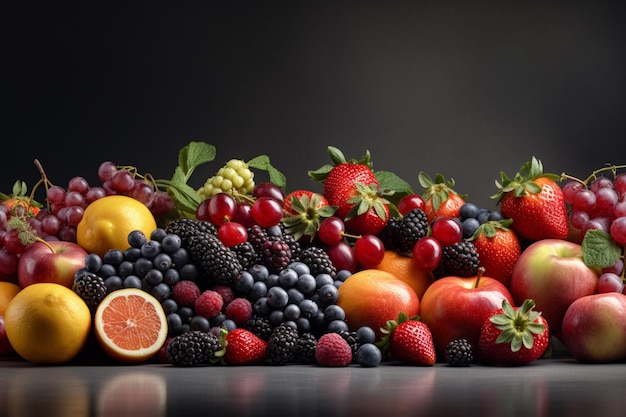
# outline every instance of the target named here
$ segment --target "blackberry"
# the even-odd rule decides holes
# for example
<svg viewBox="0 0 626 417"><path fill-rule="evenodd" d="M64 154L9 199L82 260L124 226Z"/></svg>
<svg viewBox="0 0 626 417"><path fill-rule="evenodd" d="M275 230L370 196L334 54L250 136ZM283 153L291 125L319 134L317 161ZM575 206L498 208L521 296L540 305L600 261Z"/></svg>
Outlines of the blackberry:
<svg viewBox="0 0 626 417"><path fill-rule="evenodd" d="M268 238L268 234L266 230L259 225L255 224L248 228L248 242L250 242L257 253L261 253L262 246Z"/></svg>
<svg viewBox="0 0 626 417"><path fill-rule="evenodd" d="M477 274L479 266L479 256L475 246L471 241L464 240L455 244L442 247L442 258L439 265L433 272L435 278L439 278L450 275L464 277L469 277Z"/></svg>
<svg viewBox="0 0 626 417"><path fill-rule="evenodd" d="M321 274L328 274L333 278L337 275L337 271L326 251L320 247L316 246L308 246L302 250L299 261L307 265L310 269L310 274L314 276Z"/></svg>
<svg viewBox="0 0 626 417"><path fill-rule="evenodd" d="M167 347L167 358L169 363L176 366L186 367L201 366L206 366L216 362L223 347L219 339L215 334L206 332L199 330L191 330L174 337Z"/></svg>
<svg viewBox="0 0 626 417"><path fill-rule="evenodd" d="M456 339L449 342L446 347L445 352L445 359L448 365L459 367L468 366L474 361L472 347L470 343L465 339Z"/></svg>
<svg viewBox="0 0 626 417"><path fill-rule="evenodd" d="M267 363L275 365L285 365L293 360L293 358L296 348L299 335L297 330L295 328L285 324L279 324L273 331L268 341L267 348Z"/></svg>
<svg viewBox="0 0 626 417"><path fill-rule="evenodd" d="M384 228L377 234L377 236L383 244L386 250L398 250L399 247L398 242L398 231L397 231L400 222L400 218L396 217L389 217L388 221Z"/></svg>
<svg viewBox="0 0 626 417"><path fill-rule="evenodd" d="M259 257L252 244L248 241L236 245L231 248L233 250L243 269L247 270L254 265L259 261Z"/></svg>
<svg viewBox="0 0 626 417"><path fill-rule="evenodd" d="M93 313L102 300L107 294L107 286L106 286L103 278L95 274L84 269L80 269L75 275L72 290L82 298Z"/></svg>
<svg viewBox="0 0 626 417"><path fill-rule="evenodd" d="M412 251L413 247L417 241L428 234L429 223L426 213L421 209L415 208L400 218L391 217L385 227L377 236L383 243L386 250L396 250L403 253L408 253Z"/></svg>
<svg viewBox="0 0 626 417"><path fill-rule="evenodd" d="M276 236L268 236L268 238L261 246L260 256L263 264L267 266L271 273L277 273L283 269L285 269L292 260L292 255L288 244L284 241L282 237Z"/></svg>
<svg viewBox="0 0 626 417"><path fill-rule="evenodd" d="M350 347L352 351L353 362L356 360L356 355L357 351L361 344L357 335L356 331L341 330L337 332L347 343Z"/></svg>
<svg viewBox="0 0 626 417"><path fill-rule="evenodd" d="M204 221L196 221L188 219L179 219L171 222L166 226L166 233L174 233L181 237L182 244L188 251L193 262L197 263L206 274L208 278L216 283L227 284L233 284L242 268L241 264L237 258L236 253L224 245L217 236L215 232L215 228L211 223Z"/></svg>
<svg viewBox="0 0 626 417"><path fill-rule="evenodd" d="M315 363L315 351L317 343L317 339L312 333L308 332L303 332L299 337L296 343L296 347L293 358L293 362L300 364L310 364Z"/></svg>
<svg viewBox="0 0 626 417"><path fill-rule="evenodd" d="M246 321L243 327L251 331L256 335L262 339L268 341L273 331L273 327L267 318L265 318L255 315Z"/></svg>
<svg viewBox="0 0 626 417"><path fill-rule="evenodd" d="M288 245L291 252L292 259L298 259L300 256L302 249L302 248L299 241L295 239L295 238L292 234L286 233L283 229L283 233L282 237L285 243Z"/></svg>
<svg viewBox="0 0 626 417"><path fill-rule="evenodd" d="M427 235L429 226L427 214L421 208L416 208L405 214L398 222L397 228L396 230L398 250L401 252L411 252L416 242Z"/></svg>

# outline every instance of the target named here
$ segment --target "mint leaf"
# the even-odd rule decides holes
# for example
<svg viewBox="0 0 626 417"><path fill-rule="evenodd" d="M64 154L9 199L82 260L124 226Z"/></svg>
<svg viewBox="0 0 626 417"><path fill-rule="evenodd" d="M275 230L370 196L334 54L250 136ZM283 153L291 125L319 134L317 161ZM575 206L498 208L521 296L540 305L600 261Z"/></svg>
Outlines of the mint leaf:
<svg viewBox="0 0 626 417"><path fill-rule="evenodd" d="M385 197L393 203L397 205L400 199L405 196L414 193L410 184L398 176L394 173L387 171L375 171L374 174L379 184L379 188L385 192L392 191L393 193L389 195L385 194Z"/></svg>
<svg viewBox="0 0 626 417"><path fill-rule="evenodd" d="M583 260L586 265L590 267L596 267L603 268L613 266L617 260L621 255L621 247L615 243L609 234L601 230L593 229L586 232L582 242Z"/></svg>
<svg viewBox="0 0 626 417"><path fill-rule="evenodd" d="M192 141L179 151L178 162L178 168L180 168L183 174L184 182L185 184L191 176L195 168L205 163L215 160L216 150L215 146L209 144L204 142L198 142Z"/></svg>
<svg viewBox="0 0 626 417"><path fill-rule="evenodd" d="M282 189L285 193L286 185L286 178L283 173L271 165L270 158L266 155L260 155L248 161L247 162L248 167L265 171L268 173L270 182L271 182Z"/></svg>

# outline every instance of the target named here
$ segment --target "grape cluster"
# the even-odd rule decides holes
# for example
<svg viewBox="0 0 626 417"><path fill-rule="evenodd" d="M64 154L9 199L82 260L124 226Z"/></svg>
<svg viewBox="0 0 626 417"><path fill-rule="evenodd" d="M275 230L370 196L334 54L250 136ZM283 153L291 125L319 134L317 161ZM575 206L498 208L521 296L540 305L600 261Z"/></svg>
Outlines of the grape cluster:
<svg viewBox="0 0 626 417"><path fill-rule="evenodd" d="M622 246L626 245L626 174L619 174L615 172L616 167L608 167L594 172L590 177L585 180L572 179L564 184L562 188L565 201L569 209L571 226L581 231L581 238L590 230L600 230L608 234L615 243ZM624 284L624 260L621 256L616 261L614 265L604 268L598 282L597 292L608 292L613 291L626 293L626 288ZM608 171L614 174L611 176L597 175Z"/></svg>
<svg viewBox="0 0 626 417"><path fill-rule="evenodd" d="M222 192L230 194L237 193L237 194L246 195L252 192L255 187L254 178L254 174L243 160L235 159L231 159L222 167L217 171L215 175L207 179L203 186L198 190L198 194L204 199L209 198L217 194Z"/></svg>

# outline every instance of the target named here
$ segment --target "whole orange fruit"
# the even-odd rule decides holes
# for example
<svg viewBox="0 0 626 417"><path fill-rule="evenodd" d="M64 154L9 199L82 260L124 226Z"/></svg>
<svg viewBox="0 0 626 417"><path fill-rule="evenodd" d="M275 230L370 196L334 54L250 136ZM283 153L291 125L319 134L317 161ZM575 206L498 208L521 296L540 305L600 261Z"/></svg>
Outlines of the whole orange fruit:
<svg viewBox="0 0 626 417"><path fill-rule="evenodd" d="M77 227L76 233L77 243L90 253L95 253L102 256L110 249L117 249L124 250L130 247L128 236L133 230L141 230L147 237L157 228L156 219L145 204L131 197L122 195L111 195L96 200L88 205L84 212L83 216Z"/></svg>
<svg viewBox="0 0 626 417"><path fill-rule="evenodd" d="M66 362L74 358L83 348L91 331L91 314L86 304L78 294L63 285L55 283L35 283L24 288L10 301L6 309L5 316L6 335L16 353L26 360L36 363L49 364L58 364Z"/></svg>
<svg viewBox="0 0 626 417"><path fill-rule="evenodd" d="M20 286L12 282L0 281L0 316L5 316L6 308L9 303L20 290L21 288Z"/></svg>
<svg viewBox="0 0 626 417"><path fill-rule="evenodd" d="M430 284L434 282L434 277L432 272L422 270L417 267L412 257L404 255L394 250L386 250L382 261L374 268L391 273L397 278L407 283L415 292L420 300Z"/></svg>
<svg viewBox="0 0 626 417"><path fill-rule="evenodd" d="M382 337L381 327L386 327L387 320L396 320L400 312L404 312L409 317L419 314L420 303L417 294L407 283L397 278L391 273L376 269L366 269L355 273L350 276L339 286L337 304L344 310L346 323L351 330L355 331L362 326L369 326L374 330L378 338Z"/></svg>

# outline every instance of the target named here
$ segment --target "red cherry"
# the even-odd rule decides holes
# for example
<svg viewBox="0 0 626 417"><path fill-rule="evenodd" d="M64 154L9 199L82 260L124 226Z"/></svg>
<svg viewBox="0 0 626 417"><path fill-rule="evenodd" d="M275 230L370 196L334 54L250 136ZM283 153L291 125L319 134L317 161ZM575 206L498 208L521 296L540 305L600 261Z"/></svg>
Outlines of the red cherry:
<svg viewBox="0 0 626 417"><path fill-rule="evenodd" d="M416 194L408 194L402 198L399 202L397 207L399 212L404 216L412 210L418 208L424 210L425 206L425 202L421 196Z"/></svg>
<svg viewBox="0 0 626 417"><path fill-rule="evenodd" d="M219 226L218 231L218 237L226 247L232 247L236 245L247 241L248 236L247 231L245 227L239 223L231 221L228 221Z"/></svg>

